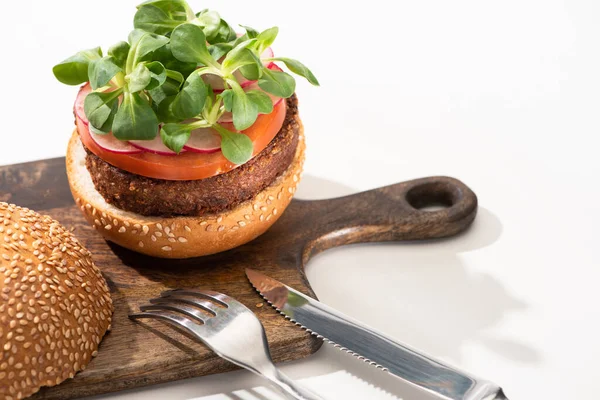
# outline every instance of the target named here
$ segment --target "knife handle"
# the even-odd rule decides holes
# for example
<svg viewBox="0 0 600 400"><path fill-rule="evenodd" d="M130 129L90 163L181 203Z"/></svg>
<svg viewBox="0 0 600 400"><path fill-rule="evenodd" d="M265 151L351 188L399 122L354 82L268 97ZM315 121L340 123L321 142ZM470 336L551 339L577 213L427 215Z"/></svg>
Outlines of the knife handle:
<svg viewBox="0 0 600 400"><path fill-rule="evenodd" d="M412 180L360 193L338 198L318 201L304 202L303 206L311 210L302 210L315 216L310 221L318 221L318 225L304 226L305 237L311 238L305 247L304 256L305 261L313 255L329 248L352 243L415 240L431 239L452 236L468 228L475 218L477 211L477 197L471 189L459 180L449 177L438 176ZM434 210L427 210L427 206L442 206Z"/></svg>

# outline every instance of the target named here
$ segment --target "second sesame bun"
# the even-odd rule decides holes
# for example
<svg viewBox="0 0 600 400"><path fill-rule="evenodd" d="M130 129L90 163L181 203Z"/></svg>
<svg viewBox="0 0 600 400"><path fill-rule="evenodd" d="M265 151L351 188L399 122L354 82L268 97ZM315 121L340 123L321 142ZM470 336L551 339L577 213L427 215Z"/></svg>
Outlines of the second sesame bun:
<svg viewBox="0 0 600 400"><path fill-rule="evenodd" d="M4 238L0 247L0 399L15 400L27 397L38 391L40 387L57 385L84 369L97 352L101 340L110 327L113 307L107 283L93 262L89 251L85 249L70 231L49 216L43 216L31 210L6 203L0 202L0 234Z"/></svg>
<svg viewBox="0 0 600 400"><path fill-rule="evenodd" d="M305 146L302 125L298 119L300 125L298 146L292 163L276 180L251 199L238 205L232 209L217 213L198 216L150 217L122 210L106 202L100 193L96 190L85 164L86 152L75 130L68 144L66 159L67 173L71 191L78 207L92 226L108 240L134 251L156 257L167 258L189 258L212 254L235 248L252 240L264 233L281 215L291 201L302 172Z"/></svg>

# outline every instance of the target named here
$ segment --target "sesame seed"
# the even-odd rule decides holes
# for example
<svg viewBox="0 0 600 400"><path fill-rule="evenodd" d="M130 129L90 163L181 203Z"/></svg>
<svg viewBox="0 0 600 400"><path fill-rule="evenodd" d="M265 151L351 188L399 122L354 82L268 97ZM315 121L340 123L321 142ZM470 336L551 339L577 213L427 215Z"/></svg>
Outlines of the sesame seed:
<svg viewBox="0 0 600 400"><path fill-rule="evenodd" d="M179 237L178 240L179 242L186 243L188 240L184 237Z"/></svg>
<svg viewBox="0 0 600 400"><path fill-rule="evenodd" d="M139 247L143 248L144 247L144 243L141 241L138 243Z"/></svg>
<svg viewBox="0 0 600 400"><path fill-rule="evenodd" d="M191 232L191 228L188 228L190 227L186 225L185 227L184 225L184 229L188 232Z"/></svg>
<svg viewBox="0 0 600 400"><path fill-rule="evenodd" d="M224 230L225 228L225 226L224 225L220 225L217 230L220 232Z"/></svg>
<svg viewBox="0 0 600 400"><path fill-rule="evenodd" d="M124 233L126 232L126 228L123 226L119 228L118 232L120 233Z"/></svg>
<svg viewBox="0 0 600 400"><path fill-rule="evenodd" d="M251 219L250 215L247 215L247 214L243 217L247 220L250 220Z"/></svg>
<svg viewBox="0 0 600 400"><path fill-rule="evenodd" d="M146 235L149 231L149 227L145 225L142 228L143 233L142 234L142 235Z"/></svg>
<svg viewBox="0 0 600 400"><path fill-rule="evenodd" d="M207 225L205 229L207 230L205 231L214 231L215 229L213 225L212 224L208 224L210 225Z"/></svg>
<svg viewBox="0 0 600 400"><path fill-rule="evenodd" d="M169 246L163 246L162 249L164 251L170 251L173 249Z"/></svg>
<svg viewBox="0 0 600 400"><path fill-rule="evenodd" d="M113 227L109 224L104 227L107 231L108 230L113 229L111 228Z"/></svg>
<svg viewBox="0 0 600 400"><path fill-rule="evenodd" d="M156 236L152 235L151 238L152 241L156 242L157 240Z"/></svg>
<svg viewBox="0 0 600 400"><path fill-rule="evenodd" d="M246 226L246 222L244 221L238 221L238 225L241 227L242 227Z"/></svg>
<svg viewBox="0 0 600 400"><path fill-rule="evenodd" d="M163 227L161 223L157 223L156 226L159 230L163 230Z"/></svg>

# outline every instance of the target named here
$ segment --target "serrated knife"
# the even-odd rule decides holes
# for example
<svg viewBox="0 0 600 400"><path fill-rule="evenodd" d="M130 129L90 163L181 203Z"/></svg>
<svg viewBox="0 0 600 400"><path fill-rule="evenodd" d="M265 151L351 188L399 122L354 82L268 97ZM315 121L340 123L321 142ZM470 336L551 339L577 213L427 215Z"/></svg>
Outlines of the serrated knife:
<svg viewBox="0 0 600 400"><path fill-rule="evenodd" d="M246 269L246 275L254 287L272 306L289 319L325 341L351 353L371 364L427 391L438 395L445 399L456 400L508 400L499 386L491 382L477 378L424 354L397 341L282 283L254 270Z"/></svg>

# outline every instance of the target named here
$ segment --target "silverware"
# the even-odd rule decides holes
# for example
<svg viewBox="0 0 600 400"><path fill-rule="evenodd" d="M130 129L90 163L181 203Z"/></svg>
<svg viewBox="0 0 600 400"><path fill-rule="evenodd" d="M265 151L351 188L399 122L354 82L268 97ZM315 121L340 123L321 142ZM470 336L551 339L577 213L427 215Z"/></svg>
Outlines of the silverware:
<svg viewBox="0 0 600 400"><path fill-rule="evenodd" d="M199 339L219 356L268 380L288 398L302 400L324 400L298 384L284 374L273 364L263 326L253 312L233 298L213 291L177 289L161 293L159 298L151 299L150 304L140 306L140 313L130 314L131 319L154 318L163 320L183 328Z"/></svg>
<svg viewBox="0 0 600 400"><path fill-rule="evenodd" d="M446 399L457 400L508 400L499 386L491 382L480 379L459 370L407 346L313 299L276 280L250 269L246 269L246 275L257 291L277 310L292 321L306 329L313 334L369 363L402 379Z"/></svg>

